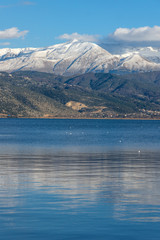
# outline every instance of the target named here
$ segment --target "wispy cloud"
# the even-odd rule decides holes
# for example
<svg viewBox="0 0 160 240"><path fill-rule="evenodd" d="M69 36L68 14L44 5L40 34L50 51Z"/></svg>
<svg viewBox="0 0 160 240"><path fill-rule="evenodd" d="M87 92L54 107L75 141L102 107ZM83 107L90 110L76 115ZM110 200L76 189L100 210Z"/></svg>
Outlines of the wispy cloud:
<svg viewBox="0 0 160 240"><path fill-rule="evenodd" d="M116 29L113 33L108 36L109 39L116 41L133 42L137 42L156 41L160 41L160 27L158 26L151 27L147 26L146 27L134 28L128 29L130 28L120 28Z"/></svg>
<svg viewBox="0 0 160 240"><path fill-rule="evenodd" d="M35 5L35 2L29 1L21 1L14 4L2 5L0 5L0 8L9 8L21 6L26 6Z"/></svg>
<svg viewBox="0 0 160 240"><path fill-rule="evenodd" d="M68 34L66 33L58 37L58 39L67 40L74 40L74 39L82 41L97 42L99 37L99 35L95 35L81 34L76 33Z"/></svg>
<svg viewBox="0 0 160 240"><path fill-rule="evenodd" d="M23 1L22 0L21 5L26 5L27 6L31 5L35 5L35 2L29 1Z"/></svg>
<svg viewBox="0 0 160 240"><path fill-rule="evenodd" d="M20 38L24 38L24 37L28 32L28 30L22 31L21 32L18 28L14 27L12 28L11 28L0 31L0 39L13 39Z"/></svg>
<svg viewBox="0 0 160 240"><path fill-rule="evenodd" d="M13 6L15 5L0 5L0 8L8 8Z"/></svg>
<svg viewBox="0 0 160 240"><path fill-rule="evenodd" d="M0 46L9 46L10 44L10 42L3 42L1 43L0 41Z"/></svg>

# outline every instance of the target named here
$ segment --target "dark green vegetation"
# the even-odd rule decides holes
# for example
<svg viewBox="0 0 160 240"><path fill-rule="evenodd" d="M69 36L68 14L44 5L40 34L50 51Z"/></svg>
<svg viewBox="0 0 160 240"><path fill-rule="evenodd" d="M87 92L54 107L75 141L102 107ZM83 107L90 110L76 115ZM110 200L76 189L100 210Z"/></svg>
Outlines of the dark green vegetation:
<svg viewBox="0 0 160 240"><path fill-rule="evenodd" d="M52 74L35 72L16 72L11 74L5 73L0 73L0 117L47 117L86 118L94 117L98 118L160 118L160 72L153 72L137 74L121 75L98 73L91 73L70 77L56 76Z"/></svg>

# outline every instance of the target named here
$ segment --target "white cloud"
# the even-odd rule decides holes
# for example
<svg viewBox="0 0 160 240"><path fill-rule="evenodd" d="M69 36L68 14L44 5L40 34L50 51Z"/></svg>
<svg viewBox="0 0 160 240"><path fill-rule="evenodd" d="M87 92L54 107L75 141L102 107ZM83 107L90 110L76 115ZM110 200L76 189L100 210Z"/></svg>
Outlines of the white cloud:
<svg viewBox="0 0 160 240"><path fill-rule="evenodd" d="M64 34L58 37L58 39L70 40L74 40L74 39L82 41L97 42L99 37L99 35L95 35L81 34L75 33L69 34L65 33L67 34Z"/></svg>
<svg viewBox="0 0 160 240"><path fill-rule="evenodd" d="M147 26L146 27L134 28L131 29L127 28L119 28L114 31L116 32L114 32L107 37L110 39L116 41L133 42L146 42L151 41L153 42L160 41L160 27L158 26L151 27Z"/></svg>
<svg viewBox="0 0 160 240"><path fill-rule="evenodd" d="M1 43L0 41L0 46L6 46L10 45L10 42L3 42Z"/></svg>
<svg viewBox="0 0 160 240"><path fill-rule="evenodd" d="M24 38L24 37L28 32L27 30L23 31L20 31L18 28L14 27L12 28L6 29L2 31L0 31L0 39L11 39L20 38Z"/></svg>

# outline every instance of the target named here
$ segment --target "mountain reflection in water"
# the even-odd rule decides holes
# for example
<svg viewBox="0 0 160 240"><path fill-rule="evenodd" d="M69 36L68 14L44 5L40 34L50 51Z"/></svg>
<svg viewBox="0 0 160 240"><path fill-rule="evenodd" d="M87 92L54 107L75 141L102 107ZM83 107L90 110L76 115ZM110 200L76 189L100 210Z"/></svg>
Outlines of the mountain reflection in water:
<svg viewBox="0 0 160 240"><path fill-rule="evenodd" d="M50 208L52 212L55 209L63 211L74 211L75 214L80 209L86 212L88 208L92 209L96 205L101 205L106 206L111 205L112 209L111 217L105 213L104 218L112 217L121 220L129 219L135 221L156 221L160 222L160 169L159 152L145 152L141 153L135 152L121 152L95 153L93 154L63 153L35 155L4 155L0 155L0 204L1 214L8 213L12 213L12 218L19 207L22 212L31 208L46 209ZM29 197L32 203L28 202ZM41 204L43 201L43 207Z"/></svg>
<svg viewBox="0 0 160 240"><path fill-rule="evenodd" d="M76 120L12 119L0 119L0 240L45 240L115 240L159 240L160 236L160 126L160 121L94 120Z"/></svg>

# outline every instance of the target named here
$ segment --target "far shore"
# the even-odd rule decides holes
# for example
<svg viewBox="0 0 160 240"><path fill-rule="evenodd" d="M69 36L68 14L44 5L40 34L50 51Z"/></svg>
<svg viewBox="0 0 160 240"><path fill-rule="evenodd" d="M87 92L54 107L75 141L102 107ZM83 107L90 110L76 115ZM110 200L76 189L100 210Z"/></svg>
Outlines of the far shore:
<svg viewBox="0 0 160 240"><path fill-rule="evenodd" d="M82 117L84 118L76 117L78 118L74 117L73 118L65 117L3 117L5 116L1 117L0 115L0 119L38 119L36 120L41 119L55 119L59 120L57 119L76 120L160 120L160 117L156 118L155 117L151 118L126 118L120 117L122 118L92 118L94 117L90 118L85 117L87 118Z"/></svg>

